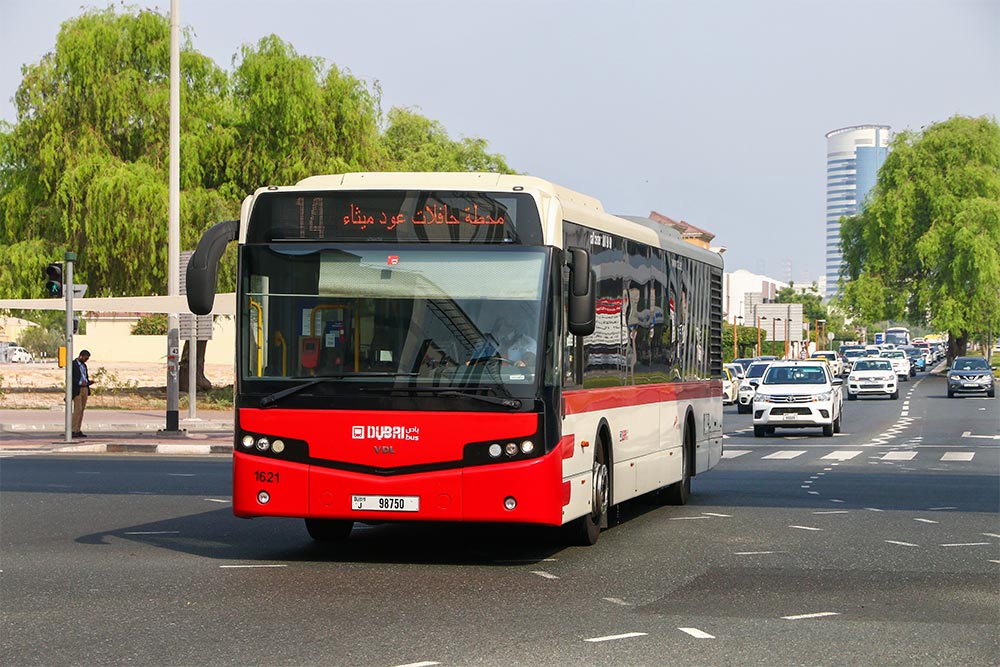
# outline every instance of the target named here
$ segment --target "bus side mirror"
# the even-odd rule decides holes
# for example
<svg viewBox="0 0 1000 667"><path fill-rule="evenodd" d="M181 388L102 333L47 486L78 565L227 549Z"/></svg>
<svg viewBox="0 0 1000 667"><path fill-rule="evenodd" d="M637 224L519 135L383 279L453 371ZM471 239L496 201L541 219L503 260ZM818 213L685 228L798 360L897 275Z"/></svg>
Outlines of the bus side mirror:
<svg viewBox="0 0 1000 667"><path fill-rule="evenodd" d="M593 333L596 326L596 296L595 291L596 275L590 266L589 252L582 248L569 248L569 261L570 271L568 303L568 330L572 335L585 336Z"/></svg>
<svg viewBox="0 0 1000 667"><path fill-rule="evenodd" d="M189 309L196 315L206 315L212 311L217 285L217 274L219 261L229 242L238 239L239 221L231 220L218 223L207 230L199 241L196 249L189 260L186 272L186 290Z"/></svg>

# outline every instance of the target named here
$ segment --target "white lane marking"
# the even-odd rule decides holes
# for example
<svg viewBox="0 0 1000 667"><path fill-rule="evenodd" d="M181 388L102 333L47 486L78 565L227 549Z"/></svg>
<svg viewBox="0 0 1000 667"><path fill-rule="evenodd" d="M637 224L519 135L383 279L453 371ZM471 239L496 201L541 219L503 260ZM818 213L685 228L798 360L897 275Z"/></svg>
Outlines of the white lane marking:
<svg viewBox="0 0 1000 667"><path fill-rule="evenodd" d="M394 666L397 667L430 667L441 664L440 662L430 661L422 661L420 662L410 663Z"/></svg>
<svg viewBox="0 0 1000 667"><path fill-rule="evenodd" d="M765 459L793 459L805 453L805 450L782 450L761 458Z"/></svg>
<svg viewBox="0 0 1000 667"><path fill-rule="evenodd" d="M813 527L804 526L796 525L790 525L789 528L800 529L810 531L821 531L824 529Z"/></svg>
<svg viewBox="0 0 1000 667"><path fill-rule="evenodd" d="M937 524L940 522L936 521L927 519L919 518L914 518L914 521L925 523L933 524Z"/></svg>
<svg viewBox="0 0 1000 667"><path fill-rule="evenodd" d="M860 450L837 450L820 458L824 460L849 460L857 456L862 453Z"/></svg>
<svg viewBox="0 0 1000 667"><path fill-rule="evenodd" d="M998 560L990 559L989 562L994 563L1000 564L1000 560ZM1 573L3 571L1 570L0 570Z"/></svg>
<svg viewBox="0 0 1000 667"><path fill-rule="evenodd" d="M947 452L941 457L940 461L960 461L965 462L973 460L975 453L973 452Z"/></svg>
<svg viewBox="0 0 1000 667"><path fill-rule="evenodd" d="M957 507L953 506L944 506L942 507L936 507L928 508L929 511L952 510L958 509Z"/></svg>
<svg viewBox="0 0 1000 667"><path fill-rule="evenodd" d="M619 598L615 598L605 597L603 600L622 606L633 606L632 603L627 602Z"/></svg>
<svg viewBox="0 0 1000 667"><path fill-rule="evenodd" d="M800 615L786 616L780 618L787 620L797 620L808 619L832 616L841 615L836 612L817 612L819 613L804 614Z"/></svg>
<svg viewBox="0 0 1000 667"><path fill-rule="evenodd" d="M543 578L553 580L561 578L556 575L549 573L545 571L532 571L532 573Z"/></svg>
<svg viewBox="0 0 1000 667"><path fill-rule="evenodd" d="M986 533L982 533L982 535L989 537L998 538L1000 538L1000 534Z"/></svg>
<svg viewBox="0 0 1000 667"><path fill-rule="evenodd" d="M809 494L814 495L819 495L819 492L815 491L808 491Z"/></svg>
<svg viewBox="0 0 1000 667"><path fill-rule="evenodd" d="M706 516L685 516L683 517L671 517L670 520L690 520L707 519L711 517Z"/></svg>
<svg viewBox="0 0 1000 667"><path fill-rule="evenodd" d="M884 510L876 508L866 507L868 508L864 508L868 511L877 512L884 512Z"/></svg>
<svg viewBox="0 0 1000 667"><path fill-rule="evenodd" d="M978 546L993 545L989 542L978 542L974 543L956 543L942 544L938 546L945 547L953 547L974 546Z"/></svg>
<svg viewBox="0 0 1000 667"><path fill-rule="evenodd" d="M883 460L904 461L912 460L917 454L917 452L895 451L897 452L889 452L880 458Z"/></svg>
<svg viewBox="0 0 1000 667"><path fill-rule="evenodd" d="M241 569L264 568L283 568L288 566L285 564L249 564L247 565L220 565L219 567L223 569Z"/></svg>
<svg viewBox="0 0 1000 667"><path fill-rule="evenodd" d="M220 503L229 503L232 501L224 499L205 498L204 500L211 502Z"/></svg>
<svg viewBox="0 0 1000 667"><path fill-rule="evenodd" d="M832 467L828 467L823 469L824 472L832 471Z"/></svg>
<svg viewBox="0 0 1000 667"><path fill-rule="evenodd" d="M837 503L844 503L845 501L841 499L829 499L830 502Z"/></svg>
<svg viewBox="0 0 1000 667"><path fill-rule="evenodd" d="M962 433L961 437L966 438L991 439L1000 440L1000 435L973 435L970 430Z"/></svg>
<svg viewBox="0 0 1000 667"><path fill-rule="evenodd" d="M891 540L885 540L886 544L887 543L903 546L912 547L918 547L919 545L911 543L899 541Z"/></svg>
<svg viewBox="0 0 1000 667"><path fill-rule="evenodd" d="M903 407L909 407L910 403L910 401L909 400L905 400L903 403ZM907 395L909 395L908 393Z"/></svg>
<svg viewBox="0 0 1000 667"><path fill-rule="evenodd" d="M585 639L584 641L597 643L598 642L603 642L636 637L648 635L647 633L641 632L631 632L622 634L599 637Z"/></svg>
<svg viewBox="0 0 1000 667"><path fill-rule="evenodd" d="M727 514L717 513L707 512L703 512L704 515L715 517L727 518L731 518L733 516Z"/></svg>
<svg viewBox="0 0 1000 667"><path fill-rule="evenodd" d="M180 531L131 531L123 533L126 535L152 535L175 534L179 534Z"/></svg>
<svg viewBox="0 0 1000 667"><path fill-rule="evenodd" d="M678 627L679 630L688 634L693 637L700 639L714 639L714 636L703 631L697 628L692 628Z"/></svg>
<svg viewBox="0 0 1000 667"><path fill-rule="evenodd" d="M830 511L815 511L812 513L818 515L833 514L847 514L850 512L847 510L834 510Z"/></svg>
<svg viewBox="0 0 1000 667"><path fill-rule="evenodd" d="M722 458L727 459L735 458L746 454L751 453L752 450L727 450L722 453Z"/></svg>

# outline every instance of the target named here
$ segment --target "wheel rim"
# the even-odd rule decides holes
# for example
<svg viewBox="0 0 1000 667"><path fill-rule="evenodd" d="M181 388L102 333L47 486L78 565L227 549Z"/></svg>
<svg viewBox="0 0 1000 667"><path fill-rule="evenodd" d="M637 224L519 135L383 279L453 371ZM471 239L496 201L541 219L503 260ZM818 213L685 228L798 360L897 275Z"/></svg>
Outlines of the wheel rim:
<svg viewBox="0 0 1000 667"><path fill-rule="evenodd" d="M609 504L608 473L607 465L595 460L593 471L593 505L592 516L596 519L602 517L605 513Z"/></svg>

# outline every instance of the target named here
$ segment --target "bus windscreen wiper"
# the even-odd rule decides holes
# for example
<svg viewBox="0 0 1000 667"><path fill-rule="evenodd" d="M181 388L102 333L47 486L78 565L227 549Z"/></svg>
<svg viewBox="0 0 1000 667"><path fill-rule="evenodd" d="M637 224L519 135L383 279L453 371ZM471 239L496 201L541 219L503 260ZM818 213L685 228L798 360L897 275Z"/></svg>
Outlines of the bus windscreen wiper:
<svg viewBox="0 0 1000 667"><path fill-rule="evenodd" d="M519 409L522 405L522 401L508 395L504 397L496 397L477 394L471 392L435 387L362 387L358 391L369 392L390 393L395 391L404 392L429 393L438 396L468 398L513 409Z"/></svg>
<svg viewBox="0 0 1000 667"><path fill-rule="evenodd" d="M307 388L329 381L351 377L407 377L416 376L416 373L380 372L360 372L356 373L338 373L316 377L307 382L284 389L269 395L260 400L259 406L263 408L269 407L278 401L286 397L299 392Z"/></svg>

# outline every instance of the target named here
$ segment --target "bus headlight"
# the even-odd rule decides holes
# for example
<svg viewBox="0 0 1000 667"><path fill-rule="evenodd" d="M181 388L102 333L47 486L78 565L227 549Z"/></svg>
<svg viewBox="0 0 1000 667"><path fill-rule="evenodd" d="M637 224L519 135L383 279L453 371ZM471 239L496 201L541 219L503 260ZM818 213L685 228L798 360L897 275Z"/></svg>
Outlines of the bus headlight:
<svg viewBox="0 0 1000 667"><path fill-rule="evenodd" d="M241 442L244 448L249 449L254 446L254 437L250 435L244 435Z"/></svg>
<svg viewBox="0 0 1000 667"><path fill-rule="evenodd" d="M280 453L284 451L285 445L283 441L278 439L272 443L271 448L274 453Z"/></svg>
<svg viewBox="0 0 1000 667"><path fill-rule="evenodd" d="M268 439L264 437L262 437L257 440L256 444L256 448L260 451L265 451L269 449L270 443Z"/></svg>
<svg viewBox="0 0 1000 667"><path fill-rule="evenodd" d="M260 504L264 505L268 503L270 499L270 494L266 491L263 490L258 493L257 499Z"/></svg>
<svg viewBox="0 0 1000 667"><path fill-rule="evenodd" d="M493 458L499 457L502 453L503 449L498 443L490 444L488 451L489 455Z"/></svg>
<svg viewBox="0 0 1000 667"><path fill-rule="evenodd" d="M520 448L521 452L525 454L529 454L533 452L534 448L533 442L529 440L526 440L521 443Z"/></svg>
<svg viewBox="0 0 1000 667"><path fill-rule="evenodd" d="M505 453L509 456L515 456L518 452L518 445L512 442L508 442L504 447Z"/></svg>

